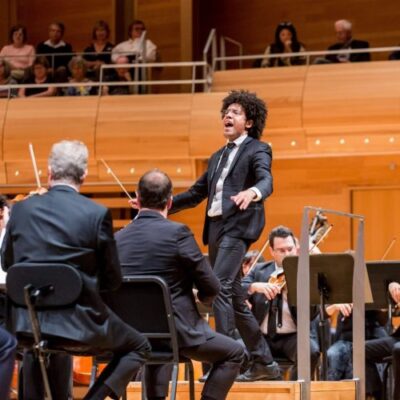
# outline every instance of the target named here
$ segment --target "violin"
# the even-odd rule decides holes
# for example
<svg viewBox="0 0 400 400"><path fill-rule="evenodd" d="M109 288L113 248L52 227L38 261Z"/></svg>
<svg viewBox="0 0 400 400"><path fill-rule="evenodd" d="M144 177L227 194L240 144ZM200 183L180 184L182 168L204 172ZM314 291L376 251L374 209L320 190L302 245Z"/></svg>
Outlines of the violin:
<svg viewBox="0 0 400 400"><path fill-rule="evenodd" d="M281 272L274 271L270 276L268 280L268 283L277 285L280 290L284 288L286 284L285 275L284 271L279 271Z"/></svg>

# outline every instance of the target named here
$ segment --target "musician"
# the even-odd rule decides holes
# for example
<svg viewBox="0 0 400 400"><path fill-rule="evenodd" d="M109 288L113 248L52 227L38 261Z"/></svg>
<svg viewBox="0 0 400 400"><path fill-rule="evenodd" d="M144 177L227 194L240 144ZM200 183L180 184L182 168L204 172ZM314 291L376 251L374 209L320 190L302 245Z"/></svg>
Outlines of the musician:
<svg viewBox="0 0 400 400"><path fill-rule="evenodd" d="M279 226L271 230L269 237L270 251L273 261L271 262L257 264L242 280L242 286L248 295L248 299L252 305L252 311L268 344L273 357L284 357L296 363L297 357L297 330L296 319L297 315L295 307L289 307L287 299L287 287L284 283L284 272L282 266L283 259L288 256L294 256L298 254L295 238L291 230L283 226ZM311 367L313 372L317 364L319 356L319 347L316 338L312 336L310 340L311 358ZM244 382L253 381L257 373L258 366L253 364L247 371L239 376L236 381ZM311 314L312 318L316 317L317 310L314 306ZM277 278L278 282L272 282L272 277ZM292 378L296 379L294 370Z"/></svg>
<svg viewBox="0 0 400 400"><path fill-rule="evenodd" d="M201 400L221 400L225 398L239 371L244 352L243 347L234 340L213 331L199 314L192 291L194 284L198 290L198 299L205 303L211 303L220 290L219 282L195 241L192 233L187 226L167 220L167 214L172 202L172 185L168 176L160 170L151 170L141 177L138 185L137 198L140 213L128 226L116 234L117 246L124 274L156 275L162 277L167 283L171 292L173 312L177 329L179 348L182 355L192 359L213 363L213 367L204 386ZM169 366L146 366L146 383L149 399L163 399L167 396L171 370Z"/></svg>
<svg viewBox="0 0 400 400"><path fill-rule="evenodd" d="M270 146L260 140L265 124L267 113L266 104L253 93L241 90L232 92L223 99L221 112L222 116L223 134L228 143L210 157L207 170L188 190L174 197L171 211L175 212L188 208L194 207L207 198L207 203L203 239L204 243L209 245L209 255L211 264L221 284L221 290L213 305L217 332L234 337L235 324L253 358L259 365L259 371L265 379L277 379L280 375L279 368L270 355L269 350L248 307L244 305L244 298L241 287L241 269L242 261L250 244L259 238L265 223L264 200L273 193L271 169L272 153Z"/></svg>
<svg viewBox="0 0 400 400"><path fill-rule="evenodd" d="M9 219L9 207L6 196L0 195L0 248L3 241L5 233L5 229ZM5 285L6 275L0 268L0 326L4 326L5 310L5 295L1 286Z"/></svg>
<svg viewBox="0 0 400 400"><path fill-rule="evenodd" d="M366 341L366 356L367 372L366 381L380 382L380 378L375 363L381 363L386 357L393 356L392 365L393 365L394 387L393 400L400 400L400 326L389 336ZM400 304L400 283L396 282L391 282L388 286L388 291L395 305ZM377 397L379 398L380 393L376 393Z"/></svg>
<svg viewBox="0 0 400 400"><path fill-rule="evenodd" d="M2 267L6 270L15 263L23 262L28 263L65 263L76 268L81 274L84 283L81 296L74 310L68 309L63 310L39 312L39 320L43 334L74 340L90 345L99 350L107 350L114 353L113 358L84 399L104 399L108 396L117 400L123 393L127 384L144 362L150 349L148 341L141 335L123 322L106 307L100 297L99 290L111 290L117 288L121 281L121 271L112 230L112 222L110 212L104 207L95 203L78 193L87 174L88 152L87 148L83 143L76 141L62 141L53 145L48 162L49 192L44 194L32 196L14 205L11 214L2 248ZM51 388L54 400L68 400L68 390L71 379L71 358L65 355L51 355L48 369ZM24 392L21 398L30 400L43 399L42 381L38 364L31 354L25 353L24 358ZM27 310L18 309L13 316L13 324L16 332L31 332Z"/></svg>

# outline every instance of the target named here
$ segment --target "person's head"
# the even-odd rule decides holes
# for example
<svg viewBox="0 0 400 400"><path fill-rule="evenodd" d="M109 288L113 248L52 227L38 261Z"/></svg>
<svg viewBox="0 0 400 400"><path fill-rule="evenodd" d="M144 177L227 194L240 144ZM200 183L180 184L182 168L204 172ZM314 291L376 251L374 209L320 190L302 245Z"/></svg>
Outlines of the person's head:
<svg viewBox="0 0 400 400"><path fill-rule="evenodd" d="M279 23L275 30L275 44L283 48L283 47L288 40L291 44L298 43L297 34L297 33L296 29L292 23L288 21L284 21L284 22Z"/></svg>
<svg viewBox="0 0 400 400"><path fill-rule="evenodd" d="M294 256L298 254L295 238L292 231L288 228L284 226L277 226L270 232L269 239L270 252L276 264L280 267L282 267L282 263L284 258L288 256Z"/></svg>
<svg viewBox="0 0 400 400"><path fill-rule="evenodd" d="M129 64L130 62L127 56L119 56L115 61L116 66L117 65L124 64ZM129 72L129 69L125 67L120 67L115 69L118 75L119 76L124 78L127 72Z"/></svg>
<svg viewBox="0 0 400 400"><path fill-rule="evenodd" d="M137 193L138 201L140 209L146 208L160 211L164 211L171 206L172 198L172 182L166 173L158 169L154 169L145 173L140 179L138 184Z"/></svg>
<svg viewBox="0 0 400 400"><path fill-rule="evenodd" d="M342 19L335 22L334 26L337 39L340 43L345 43L351 39L352 35L352 24L350 21Z"/></svg>
<svg viewBox="0 0 400 400"><path fill-rule="evenodd" d="M4 59L0 59L0 79L8 79L11 73L11 67L9 63Z"/></svg>
<svg viewBox="0 0 400 400"><path fill-rule="evenodd" d="M248 135L254 138L258 139L261 137L265 124L267 116L267 108L265 102L257 97L256 94L243 90L235 90L230 92L228 96L223 99L222 104L221 113L224 130L224 135L228 140L232 141L247 132Z"/></svg>
<svg viewBox="0 0 400 400"><path fill-rule="evenodd" d="M73 185L79 187L83 182L87 174L88 158L88 150L85 144L79 141L64 140L53 145L48 160L48 173L50 186L55 183L64 183Z"/></svg>
<svg viewBox="0 0 400 400"><path fill-rule="evenodd" d="M142 34L146 29L144 22L140 20L135 20L129 25L128 30L128 36L132 39L140 38Z"/></svg>
<svg viewBox="0 0 400 400"><path fill-rule="evenodd" d="M49 26L49 38L51 42L55 44L59 43L62 39L65 31L65 25L61 22L52 22Z"/></svg>
<svg viewBox="0 0 400 400"><path fill-rule="evenodd" d="M87 66L86 62L83 58L79 56L74 56L70 61L68 65L68 67L71 73L72 78L77 81L79 81L83 80L86 76L87 70Z"/></svg>
<svg viewBox="0 0 400 400"><path fill-rule="evenodd" d="M110 30L109 26L107 22L103 20L101 20L96 22L93 28L92 33L92 39L95 40L104 41L108 39L110 35Z"/></svg>
<svg viewBox="0 0 400 400"><path fill-rule="evenodd" d="M42 80L46 78L48 73L49 66L49 62L45 56L40 56L36 57L32 65L32 70L34 77L38 80Z"/></svg>
<svg viewBox="0 0 400 400"><path fill-rule="evenodd" d="M27 41L27 31L25 26L19 24L14 26L10 29L9 36L9 42L14 45L18 47L23 46Z"/></svg>

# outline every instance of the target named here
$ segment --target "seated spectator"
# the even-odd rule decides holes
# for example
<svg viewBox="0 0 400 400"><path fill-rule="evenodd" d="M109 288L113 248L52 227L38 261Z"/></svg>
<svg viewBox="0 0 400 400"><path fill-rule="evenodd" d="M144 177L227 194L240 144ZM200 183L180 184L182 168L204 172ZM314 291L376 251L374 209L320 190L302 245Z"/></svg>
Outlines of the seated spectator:
<svg viewBox="0 0 400 400"><path fill-rule="evenodd" d="M52 22L49 27L49 39L39 44L36 49L38 54L43 55L48 55L47 59L53 71L55 82L63 82L67 81L68 71L68 64L72 57L73 50L71 45L63 40L63 38L65 31L65 27L63 23L59 22Z"/></svg>
<svg viewBox="0 0 400 400"><path fill-rule="evenodd" d="M346 20L338 20L334 24L336 35L338 42L329 47L328 50L334 50L357 49L369 48L369 43L366 41L357 40L352 38L352 23ZM316 63L336 63L359 62L370 61L370 53L366 52L364 53L341 54L337 54L327 55L323 60L317 58Z"/></svg>
<svg viewBox="0 0 400 400"><path fill-rule="evenodd" d="M32 66L32 75L23 82L25 84L37 84L54 83L49 73L49 64L45 56L37 56ZM45 97L54 96L56 93L56 88L52 87L25 88L23 87L19 89L18 96L21 97Z"/></svg>
<svg viewBox="0 0 400 400"><path fill-rule="evenodd" d="M114 46L108 41L110 34L110 28L106 21L100 20L94 25L92 33L92 44L84 49L84 58L87 64L89 71L89 73L93 72L92 77L98 80L100 68L102 64L111 64L111 52Z"/></svg>
<svg viewBox="0 0 400 400"><path fill-rule="evenodd" d="M389 56L389 60L400 60L400 51L396 51L392 52Z"/></svg>
<svg viewBox="0 0 400 400"><path fill-rule="evenodd" d="M291 53L300 52L304 52L305 49L302 43L298 41L296 29L291 22L281 22L277 27L275 33L275 42L268 46L265 51L264 55ZM282 56L278 58L266 58L261 61L261 67L289 66L294 65L300 65L305 64L306 60L305 56L289 57Z"/></svg>
<svg viewBox="0 0 400 400"><path fill-rule="evenodd" d="M17 82L11 75L11 67L9 63L5 60L4 59L0 59L0 98L16 97L17 95L17 89L13 89L9 90L10 89L1 88L2 85L12 85L17 84Z"/></svg>
<svg viewBox="0 0 400 400"><path fill-rule="evenodd" d="M79 83L88 83L93 82L86 77L87 70L87 66L85 60L81 57L73 57L70 62L68 66L71 74L70 83L78 83L78 86L68 87L64 89L64 94L68 96L86 96L96 94L97 91L95 87L89 86L80 86Z"/></svg>
<svg viewBox="0 0 400 400"><path fill-rule="evenodd" d="M106 80L110 82L131 82L133 81L131 72L130 72L129 68L123 67L115 68L108 76L107 74ZM124 85L119 86L104 86L102 89L102 95L124 95L133 94L134 90L134 86ZM119 56L115 63L116 65L121 64L129 64L129 59L125 56Z"/></svg>
<svg viewBox="0 0 400 400"><path fill-rule="evenodd" d="M35 57L35 50L32 45L26 44L27 40L27 29L22 25L16 25L11 28L9 35L9 40L10 44L3 47L0 52L0 56L5 58L5 60L9 62L12 70L12 76L16 79L21 81L24 77L25 71L31 66Z"/></svg>
<svg viewBox="0 0 400 400"><path fill-rule="evenodd" d="M146 29L143 21L139 20L135 20L128 26L128 31L129 39L125 41L118 44L112 51L112 61L115 63L119 55L127 55L130 61L143 61L143 52L141 46L141 37L143 33ZM145 62L155 62L157 55L157 46L150 40L146 38L145 47Z"/></svg>

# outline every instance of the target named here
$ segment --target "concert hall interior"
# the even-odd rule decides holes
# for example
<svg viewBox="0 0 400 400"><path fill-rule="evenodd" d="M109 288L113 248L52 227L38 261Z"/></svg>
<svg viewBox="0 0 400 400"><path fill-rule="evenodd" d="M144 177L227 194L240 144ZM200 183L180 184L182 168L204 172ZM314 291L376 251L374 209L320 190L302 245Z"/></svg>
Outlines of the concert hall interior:
<svg viewBox="0 0 400 400"><path fill-rule="evenodd" d="M157 266L161 232L169 231L178 246L193 236L194 251L185 259L193 271L184 271L199 290L199 297L188 295L204 320L231 344L229 359L214 358L214 366L194 360L195 398L222 400L305 400L400 399L400 231L400 9L396 0L318 0L241 0L0 0L0 194L7 197L7 205L0 195L0 216L3 272L0 267L0 400L24 399L21 342L17 347L10 391L3 392L2 336L14 315L6 281L10 247L17 249L24 234L17 229L24 202L33 204L50 195L54 183L53 144L63 141L82 141L88 149L87 173L80 175L76 190L112 217L111 239L113 247L115 233L119 275L129 275L123 267L139 260L144 251L142 275L149 275L143 264ZM131 257L122 254L123 235L131 228L142 229L140 215L168 210L171 226L157 225L151 235L136 236L143 246ZM73 388L65 388L66 399L101 399L87 394L93 369L91 356L73 356ZM263 343L271 348L271 360L250 348L239 318L248 312ZM215 365L239 363L232 354L238 342L244 361L230 383L221 383L214 395L210 390L212 379L224 374ZM167 187L166 178L172 182L172 196L146 206L145 190L156 190L142 176L156 168L148 179ZM176 286L165 278L170 287L180 355L191 359L193 345L182 345ZM141 372L127 385L126 399L141 399L143 383L157 385ZM277 289L270 277L285 271L285 256L298 256L299 263L293 278L286 270L286 281ZM191 399L188 368L180 364L176 399ZM60 45L72 44L65 66L57 69ZM309 292L321 290L322 280L328 280L325 294L314 304ZM351 267L332 264L336 254L349 256ZM47 261L13 254L14 263ZM148 310L144 304L129 304L145 320ZM333 344L343 342L347 347L338 362ZM27 94L37 83L48 94L36 97ZM51 45L51 31L60 27L61 42ZM121 394L106 380L109 399ZM115 49L136 41L140 45L133 51ZM53 51L40 58L40 45L47 43ZM203 293L198 279L210 279L210 288ZM223 269L230 262L239 267L233 276ZM149 399L165 399L147 386ZM385 352L379 353L373 342L383 340ZM331 371L337 364L347 365L351 371ZM72 211L63 228L64 232L77 213ZM47 77L41 80L36 73L43 67ZM261 121L264 102L267 109L265 125ZM26 60L27 64L21 69L13 62ZM258 363L263 363L263 373L254 372ZM244 257L251 272L241 269ZM23 37L23 44L16 44L18 31ZM259 306L265 310L260 321L257 312ZM46 252L51 250L53 241L49 237ZM192 321L194 331L204 325ZM295 344L284 342L295 334ZM29 46L33 54L20 53ZM260 123L262 136L254 133ZM10 210L11 226L5 224ZM42 388L40 369L36 378ZM140 180L144 189L137 195ZM13 201L21 192L23 200ZM272 315L277 326L271 329ZM86 77L79 78L79 67Z"/></svg>

